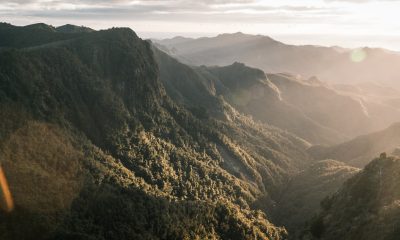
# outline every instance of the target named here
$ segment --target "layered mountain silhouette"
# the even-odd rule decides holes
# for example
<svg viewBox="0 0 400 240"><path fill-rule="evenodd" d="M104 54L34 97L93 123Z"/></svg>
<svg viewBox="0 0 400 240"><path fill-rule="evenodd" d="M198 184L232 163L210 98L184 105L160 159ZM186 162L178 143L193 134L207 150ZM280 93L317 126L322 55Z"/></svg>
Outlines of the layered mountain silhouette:
<svg viewBox="0 0 400 240"><path fill-rule="evenodd" d="M304 46L287 45L265 36L236 33L234 34L223 34L216 37L194 39L177 37L172 39L160 40L155 40L157 46L161 49L176 57L182 62L194 65L205 65L215 69L214 65L223 66L241 62L251 67L256 67L267 73L267 77L257 77L263 79L267 78L281 93L281 103L276 103L276 99L271 98L251 104L245 106L246 112L261 121L265 120L272 124L295 133L313 143L337 143L356 136L383 129L400 119L400 112L398 104L398 75L396 67L400 62L400 54L380 49L364 49L367 58L361 62L353 62L351 57L359 51L334 47ZM248 84L233 89L244 94ZM246 94L254 94L251 90Z"/></svg>
<svg viewBox="0 0 400 240"><path fill-rule="evenodd" d="M321 125L307 116L299 109L282 99L280 91L266 76L261 70L251 68L239 63L224 67L216 67L210 68L206 67L192 68L183 65L175 60L171 59L164 53L158 51L161 74L167 76L161 79L173 79L165 83L166 88L177 101L199 107L200 106L209 111L214 108L216 100L222 97L223 99L240 111L251 116L256 120L285 129L298 135L311 142L335 143L345 139L345 133L341 134L337 131ZM214 96L213 98L203 99L208 95ZM179 70L177 66L181 66L182 70ZM189 89L197 89L193 92ZM209 103L209 99L215 100Z"/></svg>
<svg viewBox="0 0 400 240"><path fill-rule="evenodd" d="M222 34L215 37L206 37L194 39L178 37L172 39L158 40L157 43L165 46L171 54L178 57L182 61L194 65L206 65L210 66L217 65L222 66L231 64L236 61L245 63L247 65L261 69L266 72L271 73L283 73L299 74L306 78L317 76L324 81L338 83L374 82L399 87L398 80L400 76L397 69L400 64L400 55L395 52L391 52L387 50L374 48L348 49L333 47L324 47L308 45L301 46L289 45L275 40L267 36L259 35L251 35L238 32L233 34Z"/></svg>

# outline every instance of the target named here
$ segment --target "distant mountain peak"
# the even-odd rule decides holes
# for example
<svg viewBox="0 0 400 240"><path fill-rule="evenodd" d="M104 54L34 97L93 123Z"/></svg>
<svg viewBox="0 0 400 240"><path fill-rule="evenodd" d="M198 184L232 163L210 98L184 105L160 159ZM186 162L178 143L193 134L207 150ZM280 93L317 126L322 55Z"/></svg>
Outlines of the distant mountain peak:
<svg viewBox="0 0 400 240"><path fill-rule="evenodd" d="M76 33L89 32L93 32L94 30L90 28L83 26L78 26L70 24L65 24L67 25L63 25L56 28L57 32L70 33Z"/></svg>
<svg viewBox="0 0 400 240"><path fill-rule="evenodd" d="M0 27L13 27L11 24L4 22L0 22Z"/></svg>
<svg viewBox="0 0 400 240"><path fill-rule="evenodd" d="M183 39L181 40L186 39L194 39L192 38L181 36L176 36L170 39L173 40L180 40Z"/></svg>
<svg viewBox="0 0 400 240"><path fill-rule="evenodd" d="M272 38L268 36L264 35L257 34L257 35L245 33L238 31L240 32L230 33L223 33L216 36L215 38L241 38L252 39L250 38L259 39L274 41L277 41Z"/></svg>
<svg viewBox="0 0 400 240"><path fill-rule="evenodd" d="M239 36L248 35L241 32L236 32L234 33L222 33L217 35L216 37L231 36L236 36L234 35Z"/></svg>
<svg viewBox="0 0 400 240"><path fill-rule="evenodd" d="M42 30L55 31L55 27L54 26L43 23L35 23L37 24L33 24L24 26L24 28L33 29L38 29Z"/></svg>
<svg viewBox="0 0 400 240"><path fill-rule="evenodd" d="M248 35L250 34L246 34L242 32L238 31L239 32L231 33L231 35L238 35L239 36Z"/></svg>
<svg viewBox="0 0 400 240"><path fill-rule="evenodd" d="M235 62L230 66L237 67L245 67L247 66L243 63L239 62Z"/></svg>

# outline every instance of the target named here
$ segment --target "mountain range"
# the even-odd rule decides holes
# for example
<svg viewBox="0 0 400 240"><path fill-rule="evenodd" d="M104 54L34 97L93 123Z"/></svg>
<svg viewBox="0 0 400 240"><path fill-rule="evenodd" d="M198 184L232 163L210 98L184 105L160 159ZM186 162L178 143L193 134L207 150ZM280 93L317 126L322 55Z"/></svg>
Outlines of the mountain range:
<svg viewBox="0 0 400 240"><path fill-rule="evenodd" d="M229 97L225 97L230 103L258 120L267 122L292 132L312 143L325 143L329 144L343 142L359 135L381 130L400 119L400 112L398 104L399 87L398 83L397 66L400 61L398 53L380 49L365 49L366 59L361 62L352 62L351 57L355 50L334 47L304 46L287 45L266 36L237 33L233 34L222 34L215 37L194 39L178 37L172 39L158 40L153 40L159 48L177 58L184 63L197 66L205 65L212 69L216 66L233 66L226 69L229 74L239 61L252 68L258 68L267 74L254 75L253 86L248 78L246 84L231 86ZM263 86L258 86L254 83L260 80L268 83ZM250 94L256 100L249 99ZM264 93L258 89L265 89ZM238 80L243 76L238 75Z"/></svg>
<svg viewBox="0 0 400 240"><path fill-rule="evenodd" d="M193 39L177 38L156 43L140 39L132 29L118 28L96 31L86 27L69 25L58 27L42 24L19 27L0 22L0 162L14 200L14 209L7 209L1 196L0 239L245 239L292 239L342 236L349 226L343 221L349 212L353 218L371 220L370 224L387 222L398 217L397 212L387 214L386 208L396 204L396 196L387 191L384 204L372 198L364 205L369 192L362 190L357 206L365 210L360 217L347 210L353 207L347 199L353 196L353 189L367 185L371 194L384 184L394 190L397 159L385 155L367 165L369 161L385 150L398 154L397 123L382 132L368 133L393 123L397 116L395 101L387 105L385 122L373 120L382 113L365 106L360 97L367 87L344 84L329 85L316 77L304 78L288 73L268 73L238 59L225 65L189 65L169 47L174 44L187 44L197 51L204 45L190 45ZM255 39L276 42L266 37L238 34L218 36L225 42L216 43L211 39L201 39L219 50L231 54L225 44L245 46ZM395 233L388 228L374 228L376 239L394 239ZM379 184L369 184L377 169L392 174ZM379 106L386 100L383 93L378 96L371 94L367 101ZM377 218L370 218L365 213L370 211L385 211ZM364 231L363 224L356 224L352 235L355 240L357 231ZM332 219L331 212L339 208Z"/></svg>
<svg viewBox="0 0 400 240"><path fill-rule="evenodd" d="M324 81L334 83L352 83L369 82L382 84L390 86L394 86L399 89L398 79L400 76L397 69L400 63L400 56L397 52L376 48L371 48L349 49L337 47L325 47L310 45L291 45L280 42L267 36L246 34L239 32L231 34L221 34L215 37L189 38L176 37L171 39L155 40L158 44L164 46L164 49L184 62L193 65L205 65L210 66L217 65L222 66L231 64L236 61L241 62L269 73L290 73L294 75L300 74L304 78L309 78L313 76L317 76Z"/></svg>
<svg viewBox="0 0 400 240"><path fill-rule="evenodd" d="M66 239L136 239L227 238L256 236L261 239L281 239L287 231L270 223L264 213L248 207L261 196L267 205L290 173L310 160L305 150L310 145L305 141L277 128L259 124L240 114L227 103L205 91L200 96L213 105L210 115L193 102L194 108L177 100L170 87L165 87L169 81L178 81L181 77L191 84L203 80L192 69L166 56L163 62L173 64L177 74L169 78L157 63L149 43L139 39L131 29L113 29L102 31L82 31L64 32L42 24L18 28L3 23L0 27L1 43L0 67L2 116L1 137L2 166L9 177L10 190L14 193L15 208L2 224L2 239ZM33 42L26 39L27 34L36 36ZM31 231L19 231L25 227ZM200 89L190 88L194 92Z"/></svg>

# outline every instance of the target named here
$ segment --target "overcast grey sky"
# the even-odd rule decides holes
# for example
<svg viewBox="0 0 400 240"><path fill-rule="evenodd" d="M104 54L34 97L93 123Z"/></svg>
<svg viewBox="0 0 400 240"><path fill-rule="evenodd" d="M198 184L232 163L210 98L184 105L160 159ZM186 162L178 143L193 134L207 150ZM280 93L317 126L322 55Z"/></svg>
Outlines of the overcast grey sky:
<svg viewBox="0 0 400 240"><path fill-rule="evenodd" d="M232 1L222 0L128 0L0 0L0 21L7 22L17 25L23 25L39 22L43 22L57 26L67 23L87 26L98 29L120 26L130 27L144 38L152 37L161 38L177 35L190 36L211 36L221 33L241 31L247 33L269 35L285 42L297 44L305 44L338 45L349 47L364 46L378 46L396 50L400 50L400 0L236 0Z"/></svg>

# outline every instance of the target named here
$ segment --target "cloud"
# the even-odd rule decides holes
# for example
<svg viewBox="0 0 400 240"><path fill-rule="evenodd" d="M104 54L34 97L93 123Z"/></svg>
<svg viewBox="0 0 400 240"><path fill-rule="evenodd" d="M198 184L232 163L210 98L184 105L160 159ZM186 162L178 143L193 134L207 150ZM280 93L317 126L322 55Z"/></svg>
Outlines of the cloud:
<svg viewBox="0 0 400 240"><path fill-rule="evenodd" d="M74 17L78 15L82 16L87 13L89 17L95 17L98 15L114 15L118 18L122 16L136 18L143 16L147 18L158 18L158 14L193 14L193 17L188 16L189 20L195 16L203 14L213 15L222 14L227 15L230 13L265 14L272 14L278 12L293 12L295 15L300 12L319 13L328 12L326 8L303 6L292 6L288 5L278 6L260 5L254 0L236 0L232 1L224 0L166 0L162 1L152 0L143 0L139 1L125 0L51 0L47 1L43 0L13 0L12 3L17 5L10 5L1 13L5 14L9 13L15 15L17 12L23 15L32 16L65 17L69 14ZM10 1L5 4L12 4ZM2 5L0 2L0 12ZM12 8L12 13L9 12Z"/></svg>
<svg viewBox="0 0 400 240"><path fill-rule="evenodd" d="M309 12L314 12L328 10L325 8L309 6L289 5L273 6L262 4L255 0L180 0L142 0L138 1L130 0L47 0L10 0L6 0L5 4L17 4L20 6L8 5L10 7L14 6L15 12L36 13L50 12L55 10L54 15L63 11L77 10L75 11L85 10L91 14L113 12L117 11L148 14L149 13L169 12L174 13L182 12L203 13L225 13L231 11L238 11L258 13L274 11ZM1 8L2 3L0 3Z"/></svg>
<svg viewBox="0 0 400 240"><path fill-rule="evenodd" d="M70 23L88 26L97 29L115 26L127 26L141 32L206 32L249 31L261 33L267 31L273 31L279 33L317 33L321 34L328 33L340 34L344 33L397 32L400 28L397 11L400 0L301 0L235 0L231 1L225 0L0 0L0 11L1 21L6 21L19 25L24 25L37 22L43 22L55 25ZM366 4L356 4L362 2Z"/></svg>
<svg viewBox="0 0 400 240"><path fill-rule="evenodd" d="M60 4L64 3L77 4L102 4L109 3L107 4L123 3L127 4L132 3L149 3L153 2L158 3L162 2L167 3L179 2L180 4L189 3L212 4L241 4L257 2L254 0L185 0L163 0L165 1L159 0L141 0L137 1L133 0L69 0L71 1L63 0L3 0L2 3L17 4L30 4L34 3L41 4Z"/></svg>
<svg viewBox="0 0 400 240"><path fill-rule="evenodd" d="M358 3L375 2L400 2L400 0L323 0L326 2L343 2L354 3Z"/></svg>
<svg viewBox="0 0 400 240"><path fill-rule="evenodd" d="M289 23L294 21L298 23L307 22L313 23L317 19L329 18L333 15L337 16L341 14L330 9L321 7L299 6L289 6L291 5L280 6L259 5L252 1L245 0L235 1L241 3L233 4L227 4L228 1L218 0L188 1L173 0L167 1L134 1L115 0L113 5L108 1L96 1L98 4L89 4L92 0L86 0L84 1L69 1L69 5L65 6L63 1L57 1L47 2L46 5L37 5L35 9L30 8L18 7L18 15L26 18L55 19L68 19L101 20L108 19L122 21L150 21L181 22L218 23L263 23L267 22L272 23ZM14 12L0 10L0 14L4 16L15 16Z"/></svg>

